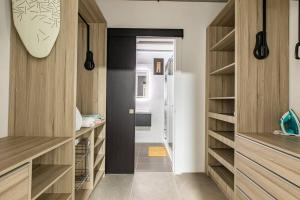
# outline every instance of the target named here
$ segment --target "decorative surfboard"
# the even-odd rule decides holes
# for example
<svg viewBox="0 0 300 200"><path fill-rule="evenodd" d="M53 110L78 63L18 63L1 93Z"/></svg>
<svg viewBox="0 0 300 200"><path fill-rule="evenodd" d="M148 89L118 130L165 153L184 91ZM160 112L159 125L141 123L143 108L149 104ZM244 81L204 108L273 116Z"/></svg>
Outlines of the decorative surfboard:
<svg viewBox="0 0 300 200"><path fill-rule="evenodd" d="M19 35L24 45L29 53L33 56L38 58L42 58L47 57L50 53L59 34L60 28L60 0L12 0L12 8L13 18L14 24Z"/></svg>

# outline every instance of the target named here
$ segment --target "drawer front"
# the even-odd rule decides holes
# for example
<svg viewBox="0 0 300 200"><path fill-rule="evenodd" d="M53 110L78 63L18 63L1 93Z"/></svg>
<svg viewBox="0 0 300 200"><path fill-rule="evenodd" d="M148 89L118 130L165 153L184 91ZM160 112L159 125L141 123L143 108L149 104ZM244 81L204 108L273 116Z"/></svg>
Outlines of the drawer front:
<svg viewBox="0 0 300 200"><path fill-rule="evenodd" d="M295 184L300 187L300 159L269 147L240 136L236 136L236 151L242 154L273 172Z"/></svg>
<svg viewBox="0 0 300 200"><path fill-rule="evenodd" d="M275 174L269 170L263 167L242 155L238 153L236 153L236 168L240 171L245 174L258 185L260 186L266 191L274 197L279 200L287 200L285 199L294 200L299 200L300 196L300 188Z"/></svg>
<svg viewBox="0 0 300 200"><path fill-rule="evenodd" d="M0 200L29 200L30 198L30 165L28 164L24 166L23 166L8 173L1 177L0 178Z"/></svg>
<svg viewBox="0 0 300 200"><path fill-rule="evenodd" d="M244 192L250 200L275 200L275 198L270 195L255 183L251 180L244 174L242 173L238 170L236 170L236 175L237 187Z"/></svg>
<svg viewBox="0 0 300 200"><path fill-rule="evenodd" d="M238 187L235 188L236 191L235 196L235 200L250 200L242 190Z"/></svg>

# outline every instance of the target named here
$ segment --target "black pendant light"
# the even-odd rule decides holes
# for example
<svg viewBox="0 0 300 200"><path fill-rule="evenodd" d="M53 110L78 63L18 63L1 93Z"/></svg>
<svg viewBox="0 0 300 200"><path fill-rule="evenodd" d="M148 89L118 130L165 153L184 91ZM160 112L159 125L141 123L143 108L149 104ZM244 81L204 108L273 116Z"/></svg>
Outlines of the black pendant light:
<svg viewBox="0 0 300 200"><path fill-rule="evenodd" d="M299 5L298 16L298 43L296 44L295 51L295 58L298 60L300 60L299 52L300 44L300 0L299 0L299 4L298 7Z"/></svg>
<svg viewBox="0 0 300 200"><path fill-rule="evenodd" d="M269 50L267 42L267 4L266 0L263 0L263 30L257 33L256 36L256 43L255 48L253 52L255 57L260 60L267 58L269 54Z"/></svg>
<svg viewBox="0 0 300 200"><path fill-rule="evenodd" d="M79 14L79 16L83 21L86 24L87 28L87 46L86 59L84 65L85 69L88 70L93 70L95 68L95 64L93 58L93 53L90 49L90 27L89 25L83 17Z"/></svg>

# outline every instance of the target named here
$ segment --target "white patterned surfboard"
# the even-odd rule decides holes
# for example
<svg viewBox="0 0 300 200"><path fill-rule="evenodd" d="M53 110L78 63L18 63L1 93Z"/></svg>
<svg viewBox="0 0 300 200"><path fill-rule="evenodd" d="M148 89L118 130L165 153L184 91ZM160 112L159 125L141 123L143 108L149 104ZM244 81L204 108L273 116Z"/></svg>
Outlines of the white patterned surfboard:
<svg viewBox="0 0 300 200"><path fill-rule="evenodd" d="M54 45L59 33L60 29L60 0L12 0L12 8L13 18L14 24L19 35L24 45L29 53L33 56L38 58L42 58L47 57L50 53Z"/></svg>

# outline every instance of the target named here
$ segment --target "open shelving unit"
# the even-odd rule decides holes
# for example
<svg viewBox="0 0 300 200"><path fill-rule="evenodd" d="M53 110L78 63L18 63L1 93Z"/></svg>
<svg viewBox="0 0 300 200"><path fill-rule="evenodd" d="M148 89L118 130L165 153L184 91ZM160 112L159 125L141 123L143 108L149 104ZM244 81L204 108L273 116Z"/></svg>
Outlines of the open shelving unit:
<svg viewBox="0 0 300 200"><path fill-rule="evenodd" d="M78 30L77 75L77 90L76 105L82 115L100 114L105 119L106 112L106 31L106 22L102 14L100 9L94 9L99 7L94 0L93 1L79 0L79 14L84 18L78 17ZM74 133L75 139L78 140L87 140L89 144L86 147L88 153L84 161L78 161L78 165L76 165L75 170L78 174L75 190L75 200L87 200L94 189L104 176L105 174L105 153L106 131L105 120L102 121L102 122L90 128L82 128ZM86 57L87 45L87 26L86 22L88 23L90 30L90 47L94 55L94 60L96 67L91 71L86 70L84 67Z"/></svg>
<svg viewBox="0 0 300 200"><path fill-rule="evenodd" d="M235 26L235 5L234 0L230 0L210 25L207 30L207 121L207 172L229 199L233 199L234 195L234 152L235 130L236 118L235 114L236 108L236 90L235 92L236 83L235 44L236 44L235 37L236 33Z"/></svg>
<svg viewBox="0 0 300 200"><path fill-rule="evenodd" d="M222 67L219 69L217 69L210 73L210 75L231 75L235 73L235 63L232 63L227 65L223 67Z"/></svg>
<svg viewBox="0 0 300 200"><path fill-rule="evenodd" d="M94 181L96 176L98 183L103 176L98 173L94 176L94 172L104 171L105 161L105 121L94 127L75 131L75 110L77 106L83 115L100 114L105 118L106 110L106 21L96 1L92 0L74 0L70 1L61 1L61 18L59 22L60 30L58 37L49 55L43 58L35 58L28 53L14 26L11 30L10 77L9 133L9 137L1 139L1 149L7 148L0 156L0 175L11 176L16 176L16 172L20 168L24 179L17 180L16 187L9 187L9 192L0 192L0 198L7 199L6 195L15 190L22 193L22 198L12 197L13 199L52 200L87 199L95 186ZM78 12L86 20L90 27L90 48L93 52L94 57L95 69L91 71L85 70L84 65L87 49L87 26L79 21ZM76 191L75 172L86 158L90 168L88 176L83 178L83 183L77 186L82 190ZM90 154L76 155L75 140L79 138L90 138ZM94 160L95 151L102 156ZM95 161L98 166L93 166ZM99 136L103 137L95 141Z"/></svg>
<svg viewBox="0 0 300 200"><path fill-rule="evenodd" d="M260 31L262 11L261 4L256 1L247 1L229 0L224 7L207 28L206 67L206 166L207 173L217 184L227 197L229 199L234 199L236 166L235 159L235 142L236 134L241 133L270 133L275 130L279 130L278 120L288 108L288 42L288 27L287 18L288 3L285 1L274 1L272 4L271 12L267 12L268 18L274 19L274 23L268 26L268 35L268 44L270 48L270 54L266 59L260 60L256 59L253 54L253 50L255 47L255 41L256 33ZM273 12L276 8L277 12Z"/></svg>
<svg viewBox="0 0 300 200"><path fill-rule="evenodd" d="M76 160L75 171L79 173L76 174L80 177L75 178L76 183L75 192L75 199L88 199L90 195L95 187L103 177L105 173L104 171L105 169L105 134L104 130L105 122L90 128L83 128L75 133L76 135L76 140L82 141L86 141L86 145L84 146L84 143L79 142L76 147ZM79 159L84 157L81 155L85 155L83 160ZM83 145L83 147L79 147L79 145ZM84 149L83 153L80 152Z"/></svg>
<svg viewBox="0 0 300 200"><path fill-rule="evenodd" d="M213 51L234 51L235 47L235 30L232 30L216 43L210 50Z"/></svg>
<svg viewBox="0 0 300 200"><path fill-rule="evenodd" d="M72 166L73 165L40 165L38 166L33 166L32 179L32 190L31 194L32 196L32 200L38 199L39 195L40 196L56 182L70 170L71 170ZM48 196L51 195L56 195L54 194L48 194ZM71 196L71 194L68 195Z"/></svg>

